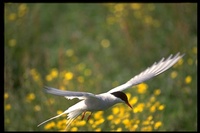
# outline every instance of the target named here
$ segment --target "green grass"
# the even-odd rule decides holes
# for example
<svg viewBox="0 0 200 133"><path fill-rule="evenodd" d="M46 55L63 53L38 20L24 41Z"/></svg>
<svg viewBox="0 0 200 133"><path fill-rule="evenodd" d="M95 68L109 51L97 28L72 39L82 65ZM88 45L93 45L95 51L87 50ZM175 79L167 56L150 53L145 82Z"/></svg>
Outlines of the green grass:
<svg viewBox="0 0 200 133"><path fill-rule="evenodd" d="M45 125L37 127L38 124L51 117L56 115L58 110L64 111L79 100L75 100L69 101L64 98L51 95L43 92L43 86L50 86L61 89L62 88L75 91L86 91L96 93L106 92L112 88L125 82L163 57L167 57L178 52L185 53L182 64L177 65L164 73L146 82L148 86L146 92L141 94L137 92L138 87L124 91L131 94L130 99L137 96L138 100L134 107L135 109L139 109L138 105L143 102L145 106L141 113L135 113L124 104L118 104L102 113L97 112L96 117L94 115L89 122L80 124L81 121L79 117L73 122L70 130L89 131L104 131L119 130L131 131L135 130L139 131L144 130L173 131L197 131L197 4L188 3L172 4L67 4L22 4L6 3L4 23L5 27L5 41L4 48L5 52L4 87L4 127L6 131L31 131L54 130L61 130L65 125L59 127L52 124L52 128L44 129ZM155 112L149 112L148 103L153 95L156 99L151 105L159 102ZM66 117L62 117L51 121L56 123L60 120L66 119ZM157 121L163 124L157 129L154 128ZM153 94L156 89L162 92L158 95ZM164 110L158 110L159 105L164 105ZM113 115L115 119L109 119L108 115ZM150 123L144 124L148 117ZM176 78L172 78L173 73L177 74ZM95 126L94 121L99 121ZM112 113L119 110L115 115Z"/></svg>

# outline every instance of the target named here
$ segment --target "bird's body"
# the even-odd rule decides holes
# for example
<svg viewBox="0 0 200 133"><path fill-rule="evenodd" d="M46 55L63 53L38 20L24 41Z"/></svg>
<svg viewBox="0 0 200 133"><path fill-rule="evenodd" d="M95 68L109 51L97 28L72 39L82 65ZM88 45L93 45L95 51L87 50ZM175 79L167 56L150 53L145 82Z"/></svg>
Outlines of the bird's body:
<svg viewBox="0 0 200 133"><path fill-rule="evenodd" d="M143 82L151 78L160 74L165 71L171 67L180 59L185 55L179 55L179 53L178 53L173 58L171 54L165 61L164 58L157 63L156 62L150 67L146 69L146 70L135 76L124 84L114 88L107 92L99 94L96 95L88 92L82 92L68 91L60 90L53 88L49 87L45 87L45 91L48 93L52 94L67 97L65 98L70 99L77 98L81 100L81 101L70 107L67 110L60 114L45 121L38 125L39 126L47 122L64 114L67 114L67 120L68 118L67 127L68 127L72 121L82 113L85 113L86 111L90 111L91 112L105 110L110 107L118 103L125 103L130 107L132 108L128 101L126 94L122 92L124 90L128 88ZM84 116L84 114L83 115L82 119ZM88 118L89 119L90 115Z"/></svg>

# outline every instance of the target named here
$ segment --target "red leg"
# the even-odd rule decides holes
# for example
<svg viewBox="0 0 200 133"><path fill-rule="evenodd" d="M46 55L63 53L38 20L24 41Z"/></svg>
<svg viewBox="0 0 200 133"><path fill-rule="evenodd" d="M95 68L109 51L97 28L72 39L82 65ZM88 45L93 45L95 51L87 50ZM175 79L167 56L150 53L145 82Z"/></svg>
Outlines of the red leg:
<svg viewBox="0 0 200 133"><path fill-rule="evenodd" d="M89 120L92 114L92 111L91 114L88 116L87 121Z"/></svg>
<svg viewBox="0 0 200 133"><path fill-rule="evenodd" d="M83 112L83 114L81 119L82 121L84 117L86 112Z"/></svg>

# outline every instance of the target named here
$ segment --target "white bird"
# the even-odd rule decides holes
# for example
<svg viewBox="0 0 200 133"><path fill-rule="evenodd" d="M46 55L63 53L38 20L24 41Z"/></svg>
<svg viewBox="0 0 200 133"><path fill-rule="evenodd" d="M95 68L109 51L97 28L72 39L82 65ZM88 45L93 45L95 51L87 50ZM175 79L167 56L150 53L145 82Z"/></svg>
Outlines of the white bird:
<svg viewBox="0 0 200 133"><path fill-rule="evenodd" d="M114 88L107 92L99 94L94 94L87 92L82 92L68 91L60 90L53 88L49 87L45 87L45 91L48 93L56 95L63 96L68 99L72 99L77 98L83 101L81 101L70 107L67 110L60 114L45 121L38 125L39 126L43 124L64 114L67 114L67 119L68 119L66 128L70 125L72 121L82 113L83 113L82 119L83 119L86 111L92 112L91 113L88 117L88 121L93 111L101 111L106 109L118 103L123 103L127 104L130 108L132 108L128 101L126 94L122 92L124 90L133 86L141 83L149 79L162 73L171 67L180 59L184 56L184 54L180 55L178 52L175 56L171 55L165 60L165 58L162 58L157 64L156 62L150 67L149 67L145 70L139 74L135 76L125 83L119 86Z"/></svg>

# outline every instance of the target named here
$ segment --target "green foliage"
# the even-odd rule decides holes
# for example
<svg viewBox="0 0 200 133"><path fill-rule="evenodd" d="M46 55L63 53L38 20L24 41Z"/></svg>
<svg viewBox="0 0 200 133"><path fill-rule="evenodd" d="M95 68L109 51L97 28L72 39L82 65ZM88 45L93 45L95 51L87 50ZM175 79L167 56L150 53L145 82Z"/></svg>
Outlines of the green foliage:
<svg viewBox="0 0 200 133"><path fill-rule="evenodd" d="M185 53L184 58L172 68L166 72L145 83L129 89L125 90L134 109L132 110L123 104L118 104L111 108L103 112L93 113L92 117L89 121L81 120L81 116L76 119L68 130L75 131L149 131L155 130L158 131L197 131L197 4L190 3L170 4L111 4L107 3L103 4L80 4L76 3L66 4L44 4L6 3L4 23L5 27L5 67L4 72L5 76L4 87L4 127L6 131L19 131L62 130L65 128L66 116L51 121L40 127L36 127L39 123L65 110L79 100L75 100L69 101L63 98L47 94L43 92L43 86L50 86L61 89L92 92L97 94L108 91L112 88L125 82L163 57L167 57L178 52Z"/></svg>

